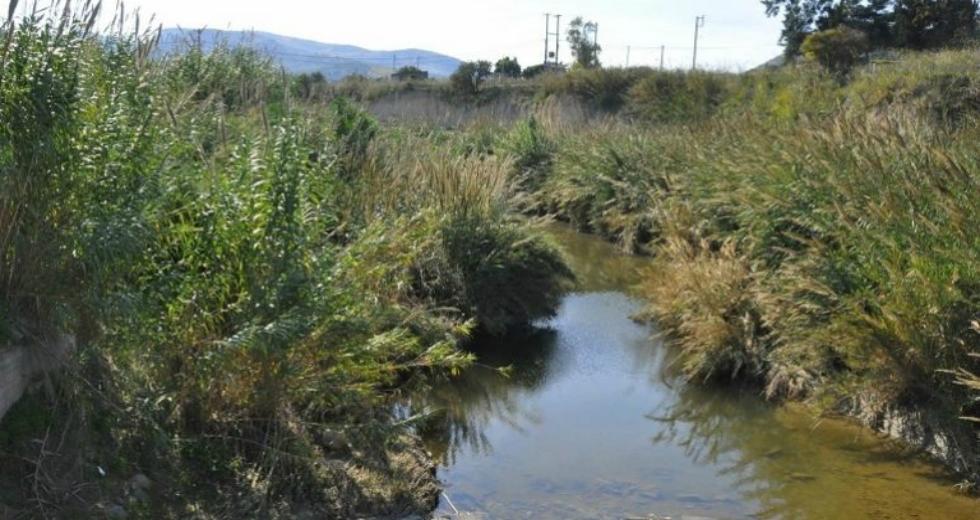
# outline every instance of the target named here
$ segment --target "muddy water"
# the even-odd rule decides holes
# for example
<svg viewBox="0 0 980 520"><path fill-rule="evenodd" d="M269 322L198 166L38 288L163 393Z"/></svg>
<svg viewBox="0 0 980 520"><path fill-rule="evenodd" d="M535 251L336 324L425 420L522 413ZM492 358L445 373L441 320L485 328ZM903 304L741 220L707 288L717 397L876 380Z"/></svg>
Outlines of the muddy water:
<svg viewBox="0 0 980 520"><path fill-rule="evenodd" d="M516 337L477 346L483 364L432 391L415 404L445 410L422 429L429 448L440 461L439 476L447 488L436 517L561 519L622 518L980 519L980 503L954 493L937 468L846 422L816 418L799 409L767 407L754 393L682 385L668 367L669 350L651 337L655 331L629 319L642 305L627 294L645 260L621 255L602 241L560 228L551 231L566 252L580 279L579 291L566 297L558 315L529 337ZM507 375L491 368L511 366Z"/></svg>

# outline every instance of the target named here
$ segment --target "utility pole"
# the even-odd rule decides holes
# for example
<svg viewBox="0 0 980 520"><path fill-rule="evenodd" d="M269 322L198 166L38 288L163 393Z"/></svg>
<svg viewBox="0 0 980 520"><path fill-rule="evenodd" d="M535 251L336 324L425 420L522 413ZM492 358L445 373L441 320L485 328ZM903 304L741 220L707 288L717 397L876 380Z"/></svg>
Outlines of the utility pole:
<svg viewBox="0 0 980 520"><path fill-rule="evenodd" d="M660 51L660 70L663 71L664 69L665 47L665 46L661 44Z"/></svg>
<svg viewBox="0 0 980 520"><path fill-rule="evenodd" d="M396 63L397 61L397 54L393 52L392 57L392 71L393 73L397 71Z"/></svg>
<svg viewBox="0 0 980 520"><path fill-rule="evenodd" d="M560 19L562 15L556 14L556 21L555 34L556 39L555 48L555 66L559 65L559 56L561 35L560 32Z"/></svg>
<svg viewBox="0 0 980 520"><path fill-rule="evenodd" d="M547 66L548 62L550 46L550 36L551 32L550 17L550 13L546 13L546 33L544 53L544 65Z"/></svg>
<svg viewBox="0 0 980 520"><path fill-rule="evenodd" d="M628 69L630 61L631 46L627 46L626 61L626 66Z"/></svg>
<svg viewBox="0 0 980 520"><path fill-rule="evenodd" d="M705 24L706 17L707 16L704 15L696 17L695 26L694 47L693 52L692 71L696 70L697 66L697 55L699 35L699 31Z"/></svg>

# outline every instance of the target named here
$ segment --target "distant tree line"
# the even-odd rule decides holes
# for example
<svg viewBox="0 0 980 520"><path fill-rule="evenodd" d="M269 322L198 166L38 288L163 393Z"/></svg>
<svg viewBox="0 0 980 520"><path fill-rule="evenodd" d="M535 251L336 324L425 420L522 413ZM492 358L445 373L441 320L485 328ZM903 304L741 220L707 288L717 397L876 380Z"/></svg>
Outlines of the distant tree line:
<svg viewBox="0 0 980 520"><path fill-rule="evenodd" d="M863 32L872 48L890 47L924 49L941 47L963 41L975 35L977 27L978 5L977 0L761 0L769 16L783 16L783 29L781 38L787 57L794 57L800 54L804 42L809 34L844 27Z"/></svg>
<svg viewBox="0 0 980 520"><path fill-rule="evenodd" d="M429 72L414 66L404 66L394 73L392 74L392 78L399 81L425 80L429 78Z"/></svg>

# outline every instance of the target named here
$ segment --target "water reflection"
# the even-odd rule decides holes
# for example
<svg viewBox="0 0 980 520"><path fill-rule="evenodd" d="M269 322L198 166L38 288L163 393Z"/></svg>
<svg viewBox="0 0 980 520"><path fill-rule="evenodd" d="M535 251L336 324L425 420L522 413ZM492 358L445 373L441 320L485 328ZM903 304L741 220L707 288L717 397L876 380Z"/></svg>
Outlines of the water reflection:
<svg viewBox="0 0 980 520"><path fill-rule="evenodd" d="M440 512L454 518L456 508L473 518L576 518L683 517L788 519L860 518L975 518L976 502L953 494L932 467L850 424L835 420L815 420L809 412L784 407L770 408L751 391L681 385L665 358L670 350L652 340L652 329L628 319L641 305L623 293L642 267L642 260L620 256L608 244L558 230L559 241L576 261L590 266L576 268L584 291L567 297L557 317L529 336L515 336L475 346L481 365L449 381L441 381L410 404L417 410L440 410L419 427L432 453L442 462L439 474L454 505L443 504Z"/></svg>
<svg viewBox="0 0 980 520"><path fill-rule="evenodd" d="M678 385L674 400L665 402L648 417L659 431L653 438L654 444L667 444L681 448L692 463L715 467L718 477L728 479L746 503L756 504L754 517L766 519L849 518L975 518L977 505L972 500L951 493L951 483L939 468L927 463L916 454L902 449L894 443L880 439L863 429L838 419L818 419L805 410L791 407L773 408L764 404L752 392L726 392L716 389Z"/></svg>
<svg viewBox="0 0 980 520"><path fill-rule="evenodd" d="M557 334L553 329L539 329L532 332L484 342L473 348L481 363L452 380L438 382L423 395L416 396L414 406L438 411L422 424L420 429L431 453L444 464L454 464L459 449L468 449L474 453L486 456L492 453L492 446L483 431L491 421L498 421L518 431L525 431L528 426L539 422L540 418L523 406L524 397L544 385L550 371L556 368L550 361L555 353Z"/></svg>

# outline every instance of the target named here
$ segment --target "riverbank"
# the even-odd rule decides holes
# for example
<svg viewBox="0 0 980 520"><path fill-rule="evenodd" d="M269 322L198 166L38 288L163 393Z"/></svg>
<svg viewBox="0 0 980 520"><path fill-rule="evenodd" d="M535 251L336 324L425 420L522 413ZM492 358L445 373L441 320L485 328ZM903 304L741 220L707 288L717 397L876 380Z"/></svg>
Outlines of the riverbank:
<svg viewBox="0 0 980 520"><path fill-rule="evenodd" d="M507 158L481 159L416 135L384 129L360 107L341 98L323 106L296 102L291 79L255 50L220 48L208 53L197 47L163 59L152 54L158 33L111 29L111 40L98 33L98 4L69 3L4 26L0 68L0 343L38 349L42 338L71 335L77 342L62 369L53 370L43 392L32 392L0 421L0 510L23 516L191 518L393 515L430 510L436 484L423 455L391 412L391 404L422 374L458 372L474 360L462 347L475 335L501 335L553 314L570 276L557 250L511 210ZM16 363L26 379L35 364Z"/></svg>
<svg viewBox="0 0 980 520"><path fill-rule="evenodd" d="M799 69L742 79L774 95L739 107L751 90L728 89L716 115L702 121L649 127L615 120L581 130L540 122L511 131L527 167L520 174L532 180L531 205L616 242L625 250L651 253L655 263L643 283L648 311L684 353L680 362L690 382L750 382L772 400L804 400L827 412L846 410L875 426L935 452L963 477L967 488L977 479L978 429L965 418L979 416L974 393L965 382L978 371L980 259L975 229L980 223L977 105L976 53L969 50L907 56L897 64L858 71L847 83L827 82L818 70ZM850 395L867 404L856 409ZM928 421L912 424L927 410Z"/></svg>
<svg viewBox="0 0 980 520"><path fill-rule="evenodd" d="M598 237L580 234L561 224L547 228L564 252L579 281L572 293L565 297L556 318L542 321L535 333L473 343L481 363L411 399L414 409L436 412L418 425L427 447L439 463L439 477L445 487L436 518L658 518L886 518L891 517L970 518L977 502L952 490L954 482L939 465L846 419L815 414L813 408L793 403L767 403L753 387L687 384L671 361L677 350L657 338L657 326L630 319L645 303L631 295L652 259L625 255Z"/></svg>

